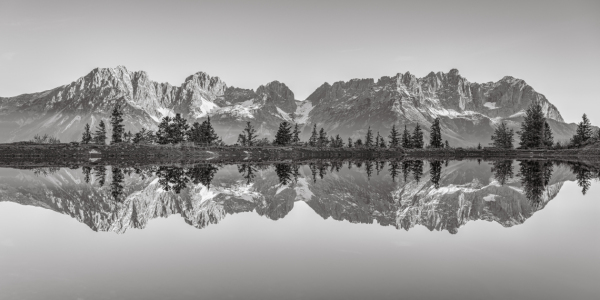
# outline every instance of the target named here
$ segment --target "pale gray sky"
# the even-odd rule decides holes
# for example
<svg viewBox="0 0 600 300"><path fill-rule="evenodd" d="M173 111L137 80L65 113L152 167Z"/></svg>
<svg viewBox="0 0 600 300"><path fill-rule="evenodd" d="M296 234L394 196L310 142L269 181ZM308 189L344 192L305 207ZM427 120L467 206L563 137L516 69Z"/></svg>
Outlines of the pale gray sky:
<svg viewBox="0 0 600 300"><path fill-rule="evenodd" d="M322 83L357 78L377 78L408 71L421 77L432 71L446 71L457 67L463 76L474 82L496 81L506 75L524 79L558 107L567 122L577 122L585 111L595 124L600 124L600 103L597 89L600 78L600 1L291 1L21 1L1 0L0 5L0 96L11 96L50 89L71 82L96 67L126 66L131 70L146 70L153 80L179 85L192 73L202 71L220 77L230 85L253 89L272 80L284 81L295 93L297 99L304 99Z"/></svg>

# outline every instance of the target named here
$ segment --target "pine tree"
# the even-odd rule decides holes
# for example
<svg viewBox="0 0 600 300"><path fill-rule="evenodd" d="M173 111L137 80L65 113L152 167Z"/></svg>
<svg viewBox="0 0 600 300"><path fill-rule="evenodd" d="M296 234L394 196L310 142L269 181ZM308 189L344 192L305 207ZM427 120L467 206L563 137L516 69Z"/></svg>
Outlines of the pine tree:
<svg viewBox="0 0 600 300"><path fill-rule="evenodd" d="M451 148L449 143L447 139L445 142L445 147L446 149L450 149Z"/></svg>
<svg viewBox="0 0 600 300"><path fill-rule="evenodd" d="M280 123L278 130L275 136L275 139L273 143L274 145L285 146L289 145L291 143L292 139L291 125L286 121Z"/></svg>
<svg viewBox="0 0 600 300"><path fill-rule="evenodd" d="M121 110L120 105L115 105L115 106L112 112L110 122L112 129L111 144L120 143L123 141L124 127L123 123L123 119Z"/></svg>
<svg viewBox="0 0 600 300"><path fill-rule="evenodd" d="M481 143L479 143L477 147L478 150L481 150L482 148Z"/></svg>
<svg viewBox="0 0 600 300"><path fill-rule="evenodd" d="M389 137L390 143L390 148L398 148L400 145L400 135L396 128L395 124L394 124L391 129Z"/></svg>
<svg viewBox="0 0 600 300"><path fill-rule="evenodd" d="M169 127L170 128L171 142L172 144L176 144L181 143L185 141L185 137L188 131L189 127L188 123L187 125L187 120L180 115L182 114L177 113L175 117L175 118L172 119L172 122Z"/></svg>
<svg viewBox="0 0 600 300"><path fill-rule="evenodd" d="M340 148L344 147L344 143L342 138L341 138L338 133L335 138L335 142L334 140L335 146L333 147Z"/></svg>
<svg viewBox="0 0 600 300"><path fill-rule="evenodd" d="M412 148L412 144L411 146L412 141L412 137L405 124L405 128L402 137L402 147L406 149Z"/></svg>
<svg viewBox="0 0 600 300"><path fill-rule="evenodd" d="M249 121L243 131L246 137L246 142L247 146L252 146L255 144L257 135L256 134L256 130Z"/></svg>
<svg viewBox="0 0 600 300"><path fill-rule="evenodd" d="M324 128L321 128L319 132L318 142L318 146L321 147L326 147L329 141L327 137L327 133L325 132Z"/></svg>
<svg viewBox="0 0 600 300"><path fill-rule="evenodd" d="M431 127L430 142L430 146L433 148L441 148L443 147L441 133L440 119L436 118L433 123Z"/></svg>
<svg viewBox="0 0 600 300"><path fill-rule="evenodd" d="M170 124L172 119L168 116L164 116L161 122L158 126L158 130L156 133L157 144L168 144L172 141Z"/></svg>
<svg viewBox="0 0 600 300"><path fill-rule="evenodd" d="M356 147L354 148L359 148L363 146L363 143L361 139L357 139L354 145Z"/></svg>
<svg viewBox="0 0 600 300"><path fill-rule="evenodd" d="M245 135L242 133L241 132L238 136L238 138L237 143L242 146L246 146L247 142L246 141L246 135Z"/></svg>
<svg viewBox="0 0 600 300"><path fill-rule="evenodd" d="M127 131L129 132L124 133L123 137L123 141L127 143L131 143L133 135L131 132L132 131Z"/></svg>
<svg viewBox="0 0 600 300"><path fill-rule="evenodd" d="M92 138L91 131L90 133L90 128L89 124L86 123L85 128L84 126L84 131L82 135L82 139L81 143L84 144L88 144L91 142Z"/></svg>
<svg viewBox="0 0 600 300"><path fill-rule="evenodd" d="M544 124L544 139L543 139L545 147L552 147L554 144L553 134L549 124L546 121Z"/></svg>
<svg viewBox="0 0 600 300"><path fill-rule="evenodd" d="M93 137L95 144L104 145L106 142L106 126L103 120L101 120Z"/></svg>
<svg viewBox="0 0 600 300"><path fill-rule="evenodd" d="M508 128L507 124L505 122L501 122L499 126L495 130L491 138L493 147L505 149L513 149L514 134L514 130Z"/></svg>
<svg viewBox="0 0 600 300"><path fill-rule="evenodd" d="M381 148L387 148L386 142L384 137L380 136L378 131L379 142L377 146Z"/></svg>
<svg viewBox="0 0 600 300"><path fill-rule="evenodd" d="M377 133L374 144L375 147L379 147L380 141L380 135L378 131Z"/></svg>
<svg viewBox="0 0 600 300"><path fill-rule="evenodd" d="M347 143L348 148L353 148L353 142L351 137L349 137L348 140L348 145Z"/></svg>
<svg viewBox="0 0 600 300"><path fill-rule="evenodd" d="M329 141L329 146L333 148L337 147L336 146L336 141L334 137L332 136L330 136Z"/></svg>
<svg viewBox="0 0 600 300"><path fill-rule="evenodd" d="M544 145L544 129L545 119L541 105L538 103L532 103L530 107L527 109L525 118L521 126L521 131L517 133L519 133L521 141L520 142L520 146L523 148L533 148L540 147Z"/></svg>
<svg viewBox="0 0 600 300"><path fill-rule="evenodd" d="M294 129L292 133L292 144L296 145L301 143L299 136L300 132L298 123L297 125L296 123L294 126Z"/></svg>
<svg viewBox="0 0 600 300"><path fill-rule="evenodd" d="M373 145L373 134L371 130L370 126L369 126L365 139L365 146L368 147L372 147Z"/></svg>
<svg viewBox="0 0 600 300"><path fill-rule="evenodd" d="M412 148L422 149L424 145L423 134L423 133L418 122L413 132L412 137L411 144Z"/></svg>
<svg viewBox="0 0 600 300"><path fill-rule="evenodd" d="M576 147L580 147L584 145L591 139L593 134L593 130L590 122L585 113L582 118L582 122L579 123L576 132L575 136L573 137L571 141L571 145Z"/></svg>
<svg viewBox="0 0 600 300"><path fill-rule="evenodd" d="M318 139L317 128L316 124L314 124L312 133L310 138L309 139L309 146L314 147L316 147L318 143Z"/></svg>

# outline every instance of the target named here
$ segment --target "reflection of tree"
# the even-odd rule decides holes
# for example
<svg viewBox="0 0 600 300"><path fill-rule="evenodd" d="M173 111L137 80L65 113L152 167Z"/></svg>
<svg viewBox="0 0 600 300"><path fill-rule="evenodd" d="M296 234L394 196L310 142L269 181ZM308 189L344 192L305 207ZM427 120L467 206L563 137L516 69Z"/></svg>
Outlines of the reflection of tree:
<svg viewBox="0 0 600 300"><path fill-rule="evenodd" d="M441 161L436 160L428 162L430 163L430 171L431 181L436 189L439 188L439 182L441 178L442 162L442 161Z"/></svg>
<svg viewBox="0 0 600 300"><path fill-rule="evenodd" d="M539 207L542 203L542 197L552 175L553 170L553 166L552 162L546 161L520 161L520 171L518 175L521 179L521 183L525 192L526 198L531 202L533 207Z"/></svg>
<svg viewBox="0 0 600 300"><path fill-rule="evenodd" d="M395 178L399 175L400 171L400 167L398 162L394 161L392 162L390 162L390 166L389 171L392 177L392 179L395 183Z"/></svg>
<svg viewBox="0 0 600 300"><path fill-rule="evenodd" d="M97 166L93 168L94 172L94 176L98 178L98 182L101 188L104 184L106 179L106 167L104 166Z"/></svg>
<svg viewBox="0 0 600 300"><path fill-rule="evenodd" d="M327 173L327 163L322 163L322 161L318 166L320 180L321 178L322 180Z"/></svg>
<svg viewBox="0 0 600 300"><path fill-rule="evenodd" d="M569 163L570 166L573 173L575 174L577 183L582 189L582 194L585 195L589 189L591 185L591 181L595 176L594 172L588 167L580 163Z"/></svg>
<svg viewBox="0 0 600 300"><path fill-rule="evenodd" d="M159 179L159 183L165 191L173 190L178 195L182 189L186 188L189 179L186 175L186 173L183 168L175 167L168 167L162 166L155 172Z"/></svg>
<svg viewBox="0 0 600 300"><path fill-rule="evenodd" d="M286 185L292 181L292 168L290 164L275 164L275 170L280 182L282 185Z"/></svg>
<svg viewBox="0 0 600 300"><path fill-rule="evenodd" d="M412 161L405 160L402 164L402 170L404 182L407 182L408 177L410 173L412 170Z"/></svg>
<svg viewBox="0 0 600 300"><path fill-rule="evenodd" d="M110 185L111 193L112 196L115 201L120 201L123 194L123 187L124 175L122 169L117 167L112 167L112 181Z"/></svg>
<svg viewBox="0 0 600 300"><path fill-rule="evenodd" d="M365 168L367 175L369 181L371 176L372 175L373 169L373 163L370 161L366 161L365 164Z"/></svg>
<svg viewBox="0 0 600 300"><path fill-rule="evenodd" d="M424 162L421 160L416 160L411 163L411 164L413 175L413 176L417 182L417 184L420 180L423 174L423 170Z"/></svg>
<svg viewBox="0 0 600 300"><path fill-rule="evenodd" d="M514 176L512 164L514 162L511 160L505 160L501 161L497 161L493 162L493 167L492 165L491 172L493 173L494 177L501 185L505 185L508 180L512 178Z"/></svg>
<svg viewBox="0 0 600 300"><path fill-rule="evenodd" d="M318 170L316 164L310 162L309 167L310 168L313 180L313 183L316 183L317 178L317 174Z"/></svg>
<svg viewBox="0 0 600 300"><path fill-rule="evenodd" d="M248 185L252 182L256 175L255 174L257 170L256 169L253 165L249 164L242 164L237 166L238 168L238 172L241 173L243 178L246 179L246 184Z"/></svg>
<svg viewBox="0 0 600 300"><path fill-rule="evenodd" d="M348 161L348 170L352 169L353 165L352 161Z"/></svg>
<svg viewBox="0 0 600 300"><path fill-rule="evenodd" d="M84 176L84 180L86 184L89 184L91 175L91 167L87 167L86 166L82 167L82 172Z"/></svg>
<svg viewBox="0 0 600 300"><path fill-rule="evenodd" d="M201 184L205 186L209 189L212 181L214 177L218 170L218 168L211 164L200 164L202 165L197 165L187 170L186 174L189 178L194 184Z"/></svg>

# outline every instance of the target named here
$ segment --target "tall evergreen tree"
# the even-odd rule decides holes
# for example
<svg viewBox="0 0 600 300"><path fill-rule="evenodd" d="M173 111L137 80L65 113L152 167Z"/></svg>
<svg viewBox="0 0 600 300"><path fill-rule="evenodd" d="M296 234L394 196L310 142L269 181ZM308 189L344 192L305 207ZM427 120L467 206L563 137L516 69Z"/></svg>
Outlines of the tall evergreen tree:
<svg viewBox="0 0 600 300"><path fill-rule="evenodd" d="M518 132L521 140L519 145L523 148L531 148L540 147L544 145L544 129L545 119L541 105L538 103L532 103L528 109L527 109L525 118L521 125L521 131Z"/></svg>
<svg viewBox="0 0 600 300"><path fill-rule="evenodd" d="M442 138L441 133L440 119L436 118L433 123L431 127L430 142L430 146L433 148L442 148L443 146Z"/></svg>
<svg viewBox="0 0 600 300"><path fill-rule="evenodd" d="M124 127L123 123L123 119L120 105L115 105L115 106L112 112L110 122L112 129L111 144L120 143L123 141Z"/></svg>
<svg viewBox="0 0 600 300"><path fill-rule="evenodd" d="M168 116L164 116L161 122L158 126L158 131L157 129L156 135L157 143L160 144L168 144L172 141L170 124L172 119Z"/></svg>
<svg viewBox="0 0 600 300"><path fill-rule="evenodd" d="M390 142L389 145L390 148L396 148L400 146L400 134L396 128L395 124L394 123L390 132L389 139Z"/></svg>
<svg viewBox="0 0 600 300"><path fill-rule="evenodd" d="M412 137L405 124L405 128L403 132L402 139L402 147L407 149L412 148L412 144L411 146L412 141Z"/></svg>
<svg viewBox="0 0 600 300"><path fill-rule="evenodd" d="M579 147L584 145L592 138L593 132L592 126L586 114L584 114L582 118L582 122L579 123L576 132L571 141L572 146Z"/></svg>
<svg viewBox="0 0 600 300"><path fill-rule="evenodd" d="M421 129L419 124L417 122L417 124L413 132L412 137L411 143L411 147L414 148L420 149L424 147L424 142L422 129Z"/></svg>
<svg viewBox="0 0 600 300"><path fill-rule="evenodd" d="M294 129L292 133L292 139L291 143L295 145L300 144L300 139L299 135L300 135L299 125L297 124L295 124L294 127Z"/></svg>
<svg viewBox="0 0 600 300"><path fill-rule="evenodd" d="M318 146L321 147L326 147L329 142L329 139L327 138L327 134L324 129L325 128L321 128L319 132L318 142Z"/></svg>
<svg viewBox="0 0 600 300"><path fill-rule="evenodd" d="M450 149L451 148L449 143L447 139L445 142L445 147L446 149Z"/></svg>
<svg viewBox="0 0 600 300"><path fill-rule="evenodd" d="M360 138L356 140L355 145L354 143L355 148L359 148L363 146L363 143L361 139Z"/></svg>
<svg viewBox="0 0 600 300"><path fill-rule="evenodd" d="M349 137L348 140L348 145L347 143L348 148L353 148L353 142L351 137Z"/></svg>
<svg viewBox="0 0 600 300"><path fill-rule="evenodd" d="M172 123L169 126L171 138L171 143L176 144L184 142L189 129L189 125L187 124L187 120L180 115L182 114L177 113L175 117L172 119Z"/></svg>
<svg viewBox="0 0 600 300"><path fill-rule="evenodd" d="M310 138L309 139L309 146L314 147L316 147L318 143L318 137L317 128L316 124L314 124L312 133Z"/></svg>
<svg viewBox="0 0 600 300"><path fill-rule="evenodd" d="M106 126L103 120L100 120L100 122L95 133L93 138L95 144L104 145L106 142Z"/></svg>
<svg viewBox="0 0 600 300"><path fill-rule="evenodd" d="M88 123L87 122L84 128L84 131L82 135L82 139L81 143L84 144L89 144L92 140L92 136L90 131L90 127Z"/></svg>
<svg viewBox="0 0 600 300"><path fill-rule="evenodd" d="M278 130L275 136L275 139L273 143L274 145L285 146L289 145L292 141L292 139L291 124L286 121L280 123Z"/></svg>
<svg viewBox="0 0 600 300"><path fill-rule="evenodd" d="M257 135L256 134L256 130L249 121L243 131L246 137L246 146L252 146L256 143L256 139Z"/></svg>
<svg viewBox="0 0 600 300"><path fill-rule="evenodd" d="M367 133L365 137L365 146L368 147L372 147L373 145L373 134L371 130L370 125L367 132Z"/></svg>
<svg viewBox="0 0 600 300"><path fill-rule="evenodd" d="M501 122L499 126L495 130L491 138L493 146L497 148L509 149L513 149L514 134L514 130L508 128L507 124L505 122Z"/></svg>
<svg viewBox="0 0 600 300"><path fill-rule="evenodd" d="M131 132L132 131L129 131L123 134L123 141L127 143L131 143L133 135Z"/></svg>
<svg viewBox="0 0 600 300"><path fill-rule="evenodd" d="M384 137L379 135L379 131L378 133L378 136L379 142L377 146L381 148L387 148L386 142Z"/></svg>
<svg viewBox="0 0 600 300"><path fill-rule="evenodd" d="M546 147L552 147L554 144L553 134L549 124L546 121L544 124L544 135L543 142Z"/></svg>

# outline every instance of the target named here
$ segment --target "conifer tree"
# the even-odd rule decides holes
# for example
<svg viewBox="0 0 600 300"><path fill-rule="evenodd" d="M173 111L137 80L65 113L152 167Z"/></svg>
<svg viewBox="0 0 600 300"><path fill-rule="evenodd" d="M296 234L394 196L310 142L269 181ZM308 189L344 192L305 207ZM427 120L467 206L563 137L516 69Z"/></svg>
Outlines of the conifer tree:
<svg viewBox="0 0 600 300"><path fill-rule="evenodd" d="M363 143L361 139L357 139L354 145L356 147L354 148L359 148L363 146Z"/></svg>
<svg viewBox="0 0 600 300"><path fill-rule="evenodd" d="M95 144L104 145L106 142L106 126L103 120L101 120L93 137Z"/></svg>
<svg viewBox="0 0 600 300"><path fill-rule="evenodd" d="M123 141L127 143L131 143L133 134L132 135L131 131L129 131L123 134Z"/></svg>
<svg viewBox="0 0 600 300"><path fill-rule="evenodd" d="M371 130L370 126L369 126L365 139L365 146L368 147L372 147L373 145L373 134Z"/></svg>
<svg viewBox="0 0 600 300"><path fill-rule="evenodd" d="M172 141L170 124L172 119L168 116L164 116L161 122L158 126L158 130L156 133L157 144L168 144Z"/></svg>
<svg viewBox="0 0 600 300"><path fill-rule="evenodd" d="M88 123L87 122L84 128L84 131L82 135L82 144L89 144L92 140L92 136L90 131L90 127Z"/></svg>
<svg viewBox="0 0 600 300"><path fill-rule="evenodd" d="M292 140L292 138L291 125L286 121L280 123L278 130L275 136L275 139L273 143L274 145L285 146L290 144Z"/></svg>
<svg viewBox="0 0 600 300"><path fill-rule="evenodd" d="M584 145L591 139L593 134L593 130L590 122L585 113L582 118L582 122L579 123L576 132L575 136L572 137L571 144L572 146L579 147Z"/></svg>
<svg viewBox="0 0 600 300"><path fill-rule="evenodd" d="M389 148L396 148L400 146L400 134L396 128L395 124L394 123L390 132L389 138L390 142L389 146L391 147Z"/></svg>
<svg viewBox="0 0 600 300"><path fill-rule="evenodd" d="M316 124L314 124L312 133L310 138L309 139L309 146L314 147L316 147L318 143L318 137Z"/></svg>
<svg viewBox="0 0 600 300"><path fill-rule="evenodd" d="M421 129L419 124L417 123L412 135L411 146L413 148L422 149L424 145L423 134L422 129Z"/></svg>
<svg viewBox="0 0 600 300"><path fill-rule="evenodd" d="M339 134L337 134L335 138L335 142L334 140L335 146L333 147L340 148L344 147L344 143L342 138L341 138Z"/></svg>
<svg viewBox="0 0 600 300"><path fill-rule="evenodd" d="M329 146L333 148L337 147L335 138L332 136L330 136L329 141Z"/></svg>
<svg viewBox="0 0 600 300"><path fill-rule="evenodd" d="M481 150L482 148L481 143L479 143L477 147L478 150Z"/></svg>
<svg viewBox="0 0 600 300"><path fill-rule="evenodd" d="M375 139L374 144L375 147L379 147L380 141L380 135L378 131Z"/></svg>
<svg viewBox="0 0 600 300"><path fill-rule="evenodd" d="M430 142L430 146L433 148L441 148L443 147L441 133L440 119L436 118L433 123L431 127Z"/></svg>
<svg viewBox="0 0 600 300"><path fill-rule="evenodd" d="M499 126L495 130L491 138L493 147L505 149L513 149L514 134L514 130L508 128L507 124L505 122L501 122Z"/></svg>
<svg viewBox="0 0 600 300"><path fill-rule="evenodd" d="M348 148L353 148L353 142L351 137L349 137L348 140L348 145L347 143Z"/></svg>
<svg viewBox="0 0 600 300"><path fill-rule="evenodd" d="M301 142L299 136L300 133L299 126L298 124L295 124L294 129L292 135L292 144L296 145L300 143Z"/></svg>
<svg viewBox="0 0 600 300"><path fill-rule="evenodd" d="M380 136L378 131L377 135L378 133L378 137L379 143L378 141L377 147L382 148L387 148L386 142L384 137Z"/></svg>
<svg viewBox="0 0 600 300"><path fill-rule="evenodd" d="M243 131L246 137L245 142L246 140L246 146L252 146L256 143L256 139L257 135L256 134L256 130L249 121Z"/></svg>
<svg viewBox="0 0 600 300"><path fill-rule="evenodd" d="M518 132L520 136L520 146L523 148L531 148L540 147L544 145L544 129L545 119L541 105L538 103L532 103L528 109L527 109L525 118L521 125L521 131Z"/></svg>
<svg viewBox="0 0 600 300"><path fill-rule="evenodd" d="M208 116L206 121L205 119L201 125L200 136L200 142L203 143L212 144L219 140L219 138L214 129L211 123L210 116Z"/></svg>
<svg viewBox="0 0 600 300"><path fill-rule="evenodd" d="M447 139L445 142L445 148L448 149L450 148L450 145Z"/></svg>
<svg viewBox="0 0 600 300"><path fill-rule="evenodd" d="M246 146L247 142L246 141L246 135L242 133L241 132L238 136L238 138L237 143L242 146Z"/></svg>
<svg viewBox="0 0 600 300"><path fill-rule="evenodd" d="M123 140L124 129L122 113L121 110L120 105L115 105L115 106L112 112L111 117L110 123L112 128L111 144L118 143L122 142Z"/></svg>
<svg viewBox="0 0 600 300"><path fill-rule="evenodd" d="M402 147L407 149L412 148L412 144L411 146L412 141L412 137L405 124L405 128L403 132L402 139Z"/></svg>
<svg viewBox="0 0 600 300"><path fill-rule="evenodd" d="M544 124L544 137L543 141L545 146L548 147L552 147L554 144L553 134L549 124L546 121Z"/></svg>
<svg viewBox="0 0 600 300"><path fill-rule="evenodd" d="M318 146L321 147L326 147L329 142L329 139L327 138L327 134L324 129L325 128L321 128L319 132L318 142Z"/></svg>
<svg viewBox="0 0 600 300"><path fill-rule="evenodd" d="M173 144L177 144L185 141L185 137L188 132L189 126L186 119L181 116L181 114L177 113L175 117L172 120L172 122L169 127L170 131L171 139L171 143Z"/></svg>

